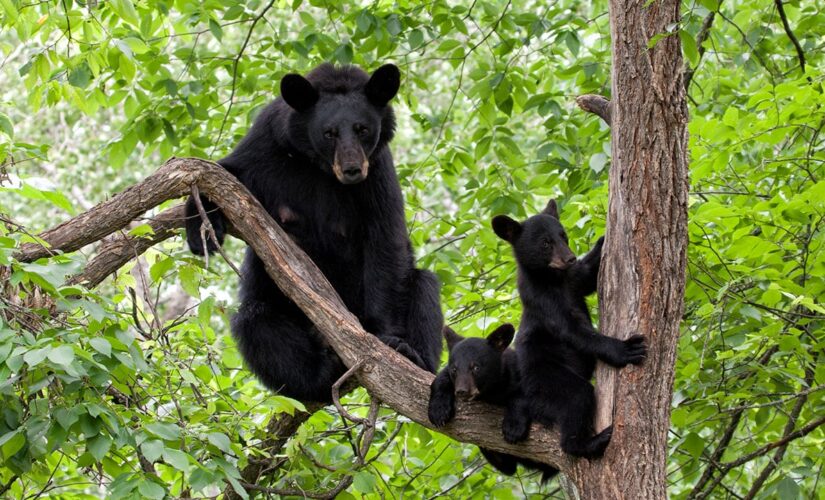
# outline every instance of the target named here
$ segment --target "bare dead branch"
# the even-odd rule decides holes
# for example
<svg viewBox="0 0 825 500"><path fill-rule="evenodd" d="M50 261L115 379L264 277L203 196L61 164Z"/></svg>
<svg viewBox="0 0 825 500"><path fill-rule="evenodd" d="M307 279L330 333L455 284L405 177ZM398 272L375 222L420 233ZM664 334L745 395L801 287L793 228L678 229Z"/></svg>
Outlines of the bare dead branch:
<svg viewBox="0 0 825 500"><path fill-rule="evenodd" d="M377 399L371 398L370 406L367 418L363 420L362 429L356 441L358 445L358 465L364 465L366 456L373 441L376 428L376 422L380 405Z"/></svg>
<svg viewBox="0 0 825 500"><path fill-rule="evenodd" d="M345 409L340 401L340 388L356 371L362 367L364 362L363 360L359 360L346 371L332 386L332 401L345 423L347 419L355 423L364 425L367 420L353 415Z"/></svg>
<svg viewBox="0 0 825 500"><path fill-rule="evenodd" d="M609 125L611 125L612 117L610 100L602 96L593 94L587 94L576 97L576 104L583 110L597 115L605 121Z"/></svg>
<svg viewBox="0 0 825 500"><path fill-rule="evenodd" d="M197 209L201 219L201 236L203 243L203 248L207 250L207 242L203 235L205 231L213 242L217 250L234 272L240 277L241 273L234 263L229 258L224 251L220 242L218 239L213 226L207 214L200 198L200 193L196 184L191 186L192 197L195 202ZM206 251L203 257L208 258L208 251Z"/></svg>

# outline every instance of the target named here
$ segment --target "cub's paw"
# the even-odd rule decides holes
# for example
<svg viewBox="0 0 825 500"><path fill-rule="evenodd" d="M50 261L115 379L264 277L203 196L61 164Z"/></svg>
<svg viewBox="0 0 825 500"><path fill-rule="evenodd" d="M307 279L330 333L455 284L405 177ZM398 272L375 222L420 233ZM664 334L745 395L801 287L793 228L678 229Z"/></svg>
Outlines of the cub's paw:
<svg viewBox="0 0 825 500"><path fill-rule="evenodd" d="M433 395L430 400L428 410L428 415L430 422L437 427L442 427L452 420L455 414L455 408L454 401L449 397L441 397Z"/></svg>
<svg viewBox="0 0 825 500"><path fill-rule="evenodd" d="M646 357L647 348L645 336L639 335L634 335L623 342L625 350L625 356L626 364L632 364L636 365L641 364Z"/></svg>
<svg viewBox="0 0 825 500"><path fill-rule="evenodd" d="M502 424L502 433L506 442L513 444L523 441L529 436L529 423L526 419L520 418L514 418L506 416Z"/></svg>
<svg viewBox="0 0 825 500"><path fill-rule="evenodd" d="M611 339L608 349L601 358L607 363L616 367L623 367L629 364L639 364L646 358L646 349L645 338L641 335L635 335L623 341L616 339Z"/></svg>
<svg viewBox="0 0 825 500"><path fill-rule="evenodd" d="M610 426L592 438L591 439L588 445L588 452L587 454L588 458L598 458L602 457L612 438L613 426Z"/></svg>

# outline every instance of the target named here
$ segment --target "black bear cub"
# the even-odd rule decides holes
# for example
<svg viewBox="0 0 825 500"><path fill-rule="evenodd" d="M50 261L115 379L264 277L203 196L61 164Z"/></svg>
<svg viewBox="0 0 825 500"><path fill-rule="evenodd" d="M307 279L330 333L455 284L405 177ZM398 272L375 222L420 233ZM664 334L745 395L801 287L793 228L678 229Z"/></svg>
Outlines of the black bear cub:
<svg viewBox="0 0 825 500"><path fill-rule="evenodd" d="M571 455L596 459L603 455L612 435L612 426L595 435L592 426L595 408L595 396L591 380L597 358L615 367L641 363L645 357L646 349L643 335L634 335L624 341L601 335L593 326L584 297L596 291L603 241L602 237L586 256L578 260L569 247L567 235L560 222L555 200L551 200L543 212L520 223L504 215L496 216L492 222L495 233L512 245L518 268L518 287L523 307L520 329L516 344L525 400L532 418L546 426L559 425L562 450ZM526 438L530 428L524 427L521 436L505 435L506 439L516 441Z"/></svg>
<svg viewBox="0 0 825 500"><path fill-rule="evenodd" d="M512 325L504 324L493 331L486 339L462 337L448 327L443 328L449 351L448 366L441 370L432 384L428 411L430 421L439 428L454 418L456 398L467 400L476 399L508 408L503 425L503 433L519 436L530 423L529 414L524 408L515 408L510 404L517 401L523 403L518 365L515 351L508 349L515 331ZM501 472L508 475L515 474L517 464L542 471L542 481L546 481L557 473L557 469L544 464L502 453L480 448L481 452L488 462Z"/></svg>
<svg viewBox="0 0 825 500"><path fill-rule="evenodd" d="M400 87L400 71L391 64L382 66L370 75L355 66L323 64L304 76L289 73L280 81L281 96L261 111L253 126L230 154L218 162L248 188L275 220L317 265L349 308L369 331L421 367L434 373L440 356L442 319L437 278L432 273L416 269L405 220L403 199L389 147L396 126L390 102ZM331 401L331 385L344 373L343 365L301 310L278 289L253 251L247 250L241 278L239 310L232 319L232 333L248 366L268 388L304 401ZM200 233L201 222L193 199L187 203L187 241L193 253L204 254ZM204 197L203 202L220 241L226 224L218 207ZM211 240L205 250L215 250Z"/></svg>

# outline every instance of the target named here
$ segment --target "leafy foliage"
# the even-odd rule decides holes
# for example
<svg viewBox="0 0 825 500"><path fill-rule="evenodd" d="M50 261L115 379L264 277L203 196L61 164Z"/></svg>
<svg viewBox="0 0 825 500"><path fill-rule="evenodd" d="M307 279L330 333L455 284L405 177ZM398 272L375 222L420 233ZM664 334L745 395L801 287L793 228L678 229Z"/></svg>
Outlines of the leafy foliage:
<svg viewBox="0 0 825 500"><path fill-rule="evenodd" d="M609 94L610 45L606 2L549 1L395 2L120 0L101 2L0 0L0 193L0 296L0 492L15 498L44 493L70 497L213 496L239 481L244 466L265 456L261 448L269 418L301 409L300 403L269 394L245 370L227 330L236 279L224 262L193 259L176 239L160 245L93 292L66 284L66 277L81 271L90 251L26 264L13 259L14 249L40 231L146 176L169 155L220 158L240 139L257 110L276 95L280 77L328 60L373 68L389 60L401 66L404 84L396 106L400 126L393 148L406 198L412 239L423 267L435 270L443 282L442 299L449 320L461 333L479 335L492 323L519 321L512 257L488 227L492 214L534 214L550 196L559 196L572 245L581 253L604 232L610 150L608 127L574 107L576 94ZM823 94L825 11L815 1L790 2L783 7L806 60L805 74L773 1L685 1L681 26L652 38L679 35L692 73L690 240L686 307L676 375L671 438L670 491L676 499L697 494L781 497L815 496L821 488L823 428L760 454L769 445L825 414L823 217L825 213L825 98ZM350 443L352 431L333 410L317 412L288 444L261 486L325 492L349 475L354 479L342 497L451 494L460 497L482 494L505 498L558 493L556 482L541 488L535 477L502 478L485 466L474 447L458 444L384 410L366 466L358 466ZM360 414L366 395L357 391L347 401ZM229 242L229 257L239 261L241 245ZM716 11L706 36L701 26Z"/></svg>

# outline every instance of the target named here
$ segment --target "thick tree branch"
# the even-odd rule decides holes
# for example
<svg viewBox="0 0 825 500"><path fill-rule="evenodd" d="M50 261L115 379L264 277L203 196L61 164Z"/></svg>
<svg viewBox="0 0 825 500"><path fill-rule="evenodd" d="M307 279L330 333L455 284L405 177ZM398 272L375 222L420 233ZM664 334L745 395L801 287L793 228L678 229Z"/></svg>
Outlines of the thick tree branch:
<svg viewBox="0 0 825 500"><path fill-rule="evenodd" d="M609 100L603 96L592 94L587 94L576 97L576 104L583 110L595 114L604 120L609 125L611 125L612 116L611 115L611 104Z"/></svg>
<svg viewBox="0 0 825 500"><path fill-rule="evenodd" d="M178 230L185 227L185 204L180 204L163 211L151 219L147 223L152 230L151 234L135 236L122 232L104 240L98 249L94 258L87 264L82 272L70 278L68 284L81 284L89 288L93 288L100 284L104 279L115 272L131 260L141 255L153 246L178 234ZM242 237L229 223L225 232L237 238Z"/></svg>
<svg viewBox="0 0 825 500"><path fill-rule="evenodd" d="M197 185L200 191L216 203L237 231L263 261L268 273L286 295L302 309L348 368L362 362L355 375L373 397L419 424L432 428L427 416L429 388L433 375L422 370L362 329L356 317L349 312L326 279L311 261L269 216L258 202L236 179L217 164L198 159L172 159L143 181L86 212L40 235L51 247L45 248L36 244L25 244L16 258L26 261L48 256L53 252L71 252L121 229L148 210L167 200L189 194L191 185ZM502 409L481 403L459 403L455 420L439 431L457 440L552 465L567 471L573 463L560 450L556 433L534 426L529 440L518 445L507 444L501 437Z"/></svg>

